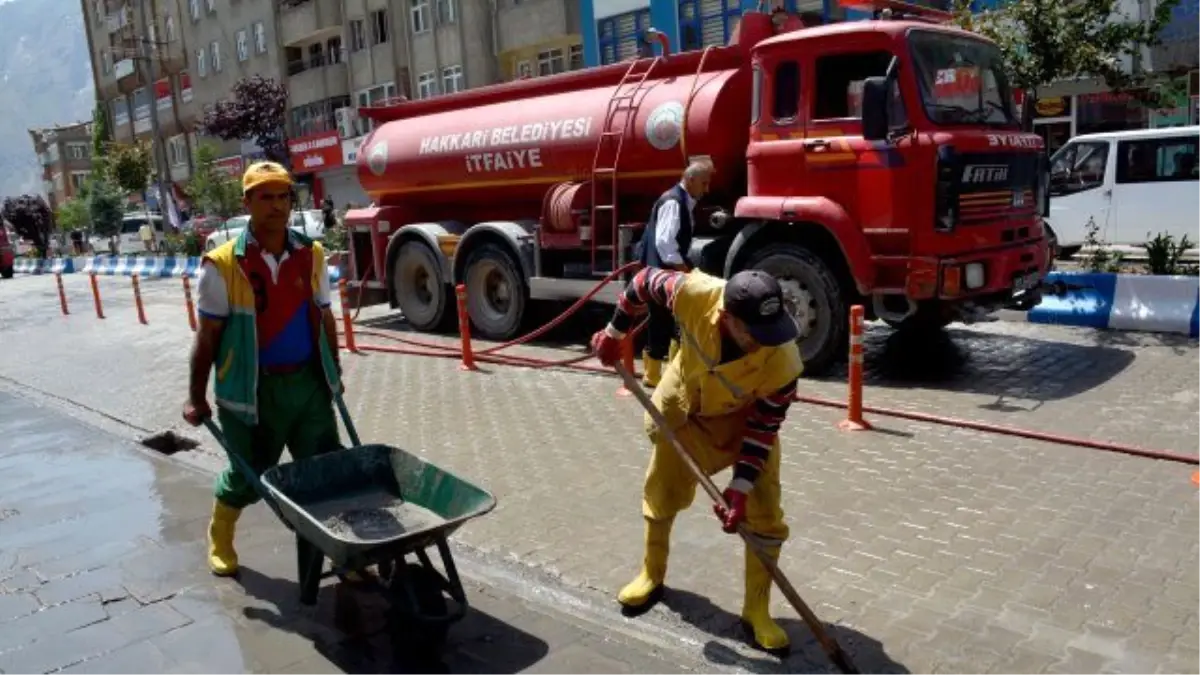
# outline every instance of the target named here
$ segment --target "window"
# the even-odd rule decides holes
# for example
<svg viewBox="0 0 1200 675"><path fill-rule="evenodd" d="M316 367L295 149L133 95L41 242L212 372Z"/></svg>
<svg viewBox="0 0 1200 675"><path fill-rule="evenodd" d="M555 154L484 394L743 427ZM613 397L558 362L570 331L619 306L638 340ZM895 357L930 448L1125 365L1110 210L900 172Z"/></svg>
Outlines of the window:
<svg viewBox="0 0 1200 675"><path fill-rule="evenodd" d="M215 0L205 0L208 13L215 13Z"/></svg>
<svg viewBox="0 0 1200 675"><path fill-rule="evenodd" d="M1076 193L1099 187L1104 184L1108 160L1109 142L1090 142L1070 143L1059 150L1051 159L1051 195L1056 196Z"/></svg>
<svg viewBox="0 0 1200 675"><path fill-rule="evenodd" d="M265 26L263 22L259 21L254 24L253 28L256 54L265 54L267 51L267 41L265 33Z"/></svg>
<svg viewBox="0 0 1200 675"><path fill-rule="evenodd" d="M435 73L431 72L426 72L418 76L418 97L423 99L434 97L437 93L437 81Z"/></svg>
<svg viewBox="0 0 1200 675"><path fill-rule="evenodd" d="M175 22L173 16L168 14L164 18L164 29L166 41L169 43L173 43L177 38Z"/></svg>
<svg viewBox="0 0 1200 675"><path fill-rule="evenodd" d="M855 118L860 117L862 82L868 77L884 75L892 57L891 53L884 51L836 54L817 58L815 72L815 94L813 120Z"/></svg>
<svg viewBox="0 0 1200 675"><path fill-rule="evenodd" d="M299 137L327 131L337 131L336 117L334 111L341 108L350 106L350 96L339 96L292 108L290 115L293 129L292 137Z"/></svg>
<svg viewBox="0 0 1200 675"><path fill-rule="evenodd" d="M517 63L516 76L518 79L532 77L533 75L533 67L530 61L521 61Z"/></svg>
<svg viewBox="0 0 1200 675"><path fill-rule="evenodd" d="M72 171L70 177L73 193L77 194L82 190L91 172L85 171Z"/></svg>
<svg viewBox="0 0 1200 675"><path fill-rule="evenodd" d="M189 7L190 15L193 21L198 21L200 16L200 0L189 0Z"/></svg>
<svg viewBox="0 0 1200 675"><path fill-rule="evenodd" d="M461 91L465 88L463 70L459 64L442 68L442 93L453 93Z"/></svg>
<svg viewBox="0 0 1200 675"><path fill-rule="evenodd" d="M376 45L388 42L390 32L386 10L376 10L371 13L371 22L372 44Z"/></svg>
<svg viewBox="0 0 1200 675"><path fill-rule="evenodd" d="M203 49L197 50L196 63L197 72L200 78L206 77L207 73L207 50Z"/></svg>
<svg viewBox="0 0 1200 675"><path fill-rule="evenodd" d="M79 160L86 159L87 143L73 142L67 144L67 159Z"/></svg>
<svg viewBox="0 0 1200 675"><path fill-rule="evenodd" d="M56 192L61 192L64 188L64 180L62 172L58 172L53 174L53 182Z"/></svg>
<svg viewBox="0 0 1200 675"><path fill-rule="evenodd" d="M212 72L217 73L221 72L222 68L220 53L219 42L214 40L210 44L210 49Z"/></svg>
<svg viewBox="0 0 1200 675"><path fill-rule="evenodd" d="M364 20L360 19L355 19L350 21L350 49L351 53L360 51L366 47L365 26Z"/></svg>
<svg viewBox="0 0 1200 675"><path fill-rule="evenodd" d="M449 24L454 22L456 18L456 10L454 0L436 0L436 14L439 25Z"/></svg>
<svg viewBox="0 0 1200 675"><path fill-rule="evenodd" d="M329 64L341 63L343 59L343 51L340 37L331 37L327 43L327 58Z"/></svg>
<svg viewBox="0 0 1200 675"><path fill-rule="evenodd" d="M151 94L149 88L142 87L135 90L133 96L134 117L136 120L147 119L150 117L151 105Z"/></svg>
<svg viewBox="0 0 1200 675"><path fill-rule="evenodd" d="M611 17L597 22L598 43L601 64L612 64L636 56L645 32L650 26L650 13L648 8Z"/></svg>
<svg viewBox="0 0 1200 675"><path fill-rule="evenodd" d="M244 29L236 31L236 43L237 57L239 61L246 61L249 57L248 31Z"/></svg>
<svg viewBox="0 0 1200 675"><path fill-rule="evenodd" d="M186 138L183 134L169 138L167 144L168 158L171 166L184 166L188 163Z"/></svg>
<svg viewBox="0 0 1200 675"><path fill-rule="evenodd" d="M412 3L410 11L412 28L412 33L417 34L422 33L430 29L430 15L429 0L411 0Z"/></svg>
<svg viewBox="0 0 1200 675"><path fill-rule="evenodd" d="M125 96L118 96L112 100L111 105L110 103L114 126L121 126L129 123L129 111L127 105L127 100Z"/></svg>
<svg viewBox="0 0 1200 675"><path fill-rule="evenodd" d="M1117 146L1117 167L1116 182L1121 184L1186 181L1198 181L1197 166L1198 138L1180 136L1130 141L1120 141Z"/></svg>
<svg viewBox="0 0 1200 675"><path fill-rule="evenodd" d="M776 66L773 78L772 115L776 123L784 123L794 121L799 111L799 95L800 75L799 66L796 61L785 61Z"/></svg>
<svg viewBox="0 0 1200 675"><path fill-rule="evenodd" d="M568 60L568 69L571 70L583 69L583 60L582 45L577 44L570 46Z"/></svg>
<svg viewBox="0 0 1200 675"><path fill-rule="evenodd" d="M356 93L356 104L359 108L377 105L388 99L396 97L397 91L394 83L388 83L362 90ZM375 126L373 121L359 116L355 123L358 135L364 135L373 130Z"/></svg>
<svg viewBox="0 0 1200 675"><path fill-rule="evenodd" d="M106 13L105 11L104 0L93 0L92 4L93 10L93 22L100 23L104 21Z"/></svg>
<svg viewBox="0 0 1200 675"><path fill-rule="evenodd" d="M564 57L564 51L560 48L556 48L538 52L538 75L542 76L560 73L566 71L566 65Z"/></svg>
<svg viewBox="0 0 1200 675"><path fill-rule="evenodd" d="M112 53L107 50L102 50L101 54L102 66L102 72L105 76L111 74L113 69L113 60Z"/></svg>
<svg viewBox="0 0 1200 675"><path fill-rule="evenodd" d="M1004 69L1003 58L999 47L978 39L923 30L913 30L910 37L912 58L921 100L930 121L940 125L971 125L1016 126L1017 117Z"/></svg>
<svg viewBox="0 0 1200 675"><path fill-rule="evenodd" d="M53 142L48 148L47 155L49 159L49 163L53 164L58 162L60 157L59 146L57 142Z"/></svg>

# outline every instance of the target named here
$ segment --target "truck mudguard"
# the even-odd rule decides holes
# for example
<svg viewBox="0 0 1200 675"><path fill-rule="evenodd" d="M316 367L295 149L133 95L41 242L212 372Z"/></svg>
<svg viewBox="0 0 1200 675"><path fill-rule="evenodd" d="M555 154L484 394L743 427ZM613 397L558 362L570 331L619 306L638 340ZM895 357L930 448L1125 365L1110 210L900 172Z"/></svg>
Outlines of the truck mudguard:
<svg viewBox="0 0 1200 675"><path fill-rule="evenodd" d="M536 222L531 220L490 220L472 225L458 242L458 247L454 252L454 283L462 283L463 268L467 263L467 256L473 248L487 241L503 241L505 245L521 265L521 272L525 275L526 283L533 274L533 232Z"/></svg>
<svg viewBox="0 0 1200 675"><path fill-rule="evenodd" d="M438 235L456 235L461 236L467 229L465 225L456 221L441 221L437 222L411 223L401 225L388 242L385 263L390 271L402 242L414 239L425 242L438 256L442 261L442 270L443 278L449 283L453 276L453 271L450 259L442 255L438 240ZM386 276L390 280L390 273Z"/></svg>
<svg viewBox="0 0 1200 675"><path fill-rule="evenodd" d="M869 246L865 236L855 225L841 206L825 197L814 196L796 197L767 197L749 196L739 199L735 208L735 217L756 220L752 224L745 227L737 234L726 259L726 277L731 274L739 259L744 257L743 249L747 243L773 222L784 223L810 223L826 229L838 243L859 293L867 295L874 286L874 267Z"/></svg>

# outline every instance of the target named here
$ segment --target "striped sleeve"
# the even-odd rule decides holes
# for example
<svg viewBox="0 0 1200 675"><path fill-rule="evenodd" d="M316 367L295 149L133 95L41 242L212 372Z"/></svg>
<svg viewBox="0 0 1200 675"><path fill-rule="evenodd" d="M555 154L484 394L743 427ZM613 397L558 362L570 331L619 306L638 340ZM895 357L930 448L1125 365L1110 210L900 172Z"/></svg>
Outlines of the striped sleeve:
<svg viewBox="0 0 1200 675"><path fill-rule="evenodd" d="M733 477L730 488L746 494L750 491L767 463L781 426L796 392L798 380L792 380L789 384L770 395L756 401L747 420L740 456L734 468Z"/></svg>
<svg viewBox="0 0 1200 675"><path fill-rule="evenodd" d="M647 312L647 306L651 303L673 310L676 291L687 277L685 272L647 267L639 271L618 299L618 304L608 328L614 337L621 338L632 328L635 320Z"/></svg>

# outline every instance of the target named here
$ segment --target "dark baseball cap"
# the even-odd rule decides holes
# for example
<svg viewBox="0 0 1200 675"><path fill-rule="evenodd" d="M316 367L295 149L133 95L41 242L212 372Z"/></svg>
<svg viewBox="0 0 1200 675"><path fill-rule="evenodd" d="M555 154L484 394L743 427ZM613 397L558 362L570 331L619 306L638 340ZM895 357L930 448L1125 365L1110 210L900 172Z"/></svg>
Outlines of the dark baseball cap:
<svg viewBox="0 0 1200 675"><path fill-rule="evenodd" d="M742 321L757 342L765 346L780 346L799 337L799 328L787 310L781 288L774 276L759 270L746 270L736 274L727 280L724 290L724 309Z"/></svg>

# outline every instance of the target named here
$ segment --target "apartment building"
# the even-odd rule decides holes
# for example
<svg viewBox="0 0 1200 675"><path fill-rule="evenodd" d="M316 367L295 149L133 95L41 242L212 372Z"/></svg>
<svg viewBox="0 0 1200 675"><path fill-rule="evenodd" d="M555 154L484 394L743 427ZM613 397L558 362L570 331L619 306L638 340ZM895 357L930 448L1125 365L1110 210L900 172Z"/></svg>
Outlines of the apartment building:
<svg viewBox="0 0 1200 675"><path fill-rule="evenodd" d="M364 205L369 201L358 183L355 164L357 149L372 123L356 115L357 107L376 105L390 98L427 98L515 78L519 62L539 63L539 54L545 63L531 74L551 74L582 65L581 57L572 61L572 47L580 44L577 0L285 0L278 9L279 38L287 56L288 84L291 97L289 116L289 147L294 172L302 185L301 198L315 206L328 196L339 209L349 204Z"/></svg>
<svg viewBox="0 0 1200 675"><path fill-rule="evenodd" d="M81 122L76 124L29 130L35 153L39 156L43 171L43 188L52 211L70 199L78 195L91 171L91 148L92 122Z"/></svg>
<svg viewBox="0 0 1200 675"><path fill-rule="evenodd" d="M155 115L162 139L171 139L165 146L165 159L176 197L182 197L177 184L189 177L192 165L187 140L198 111L186 58L186 47L181 29L179 0L81 0L97 96L109 112L113 140L119 142L151 138L154 125L151 115ZM156 161L152 167L153 176L158 176L158 165Z"/></svg>

